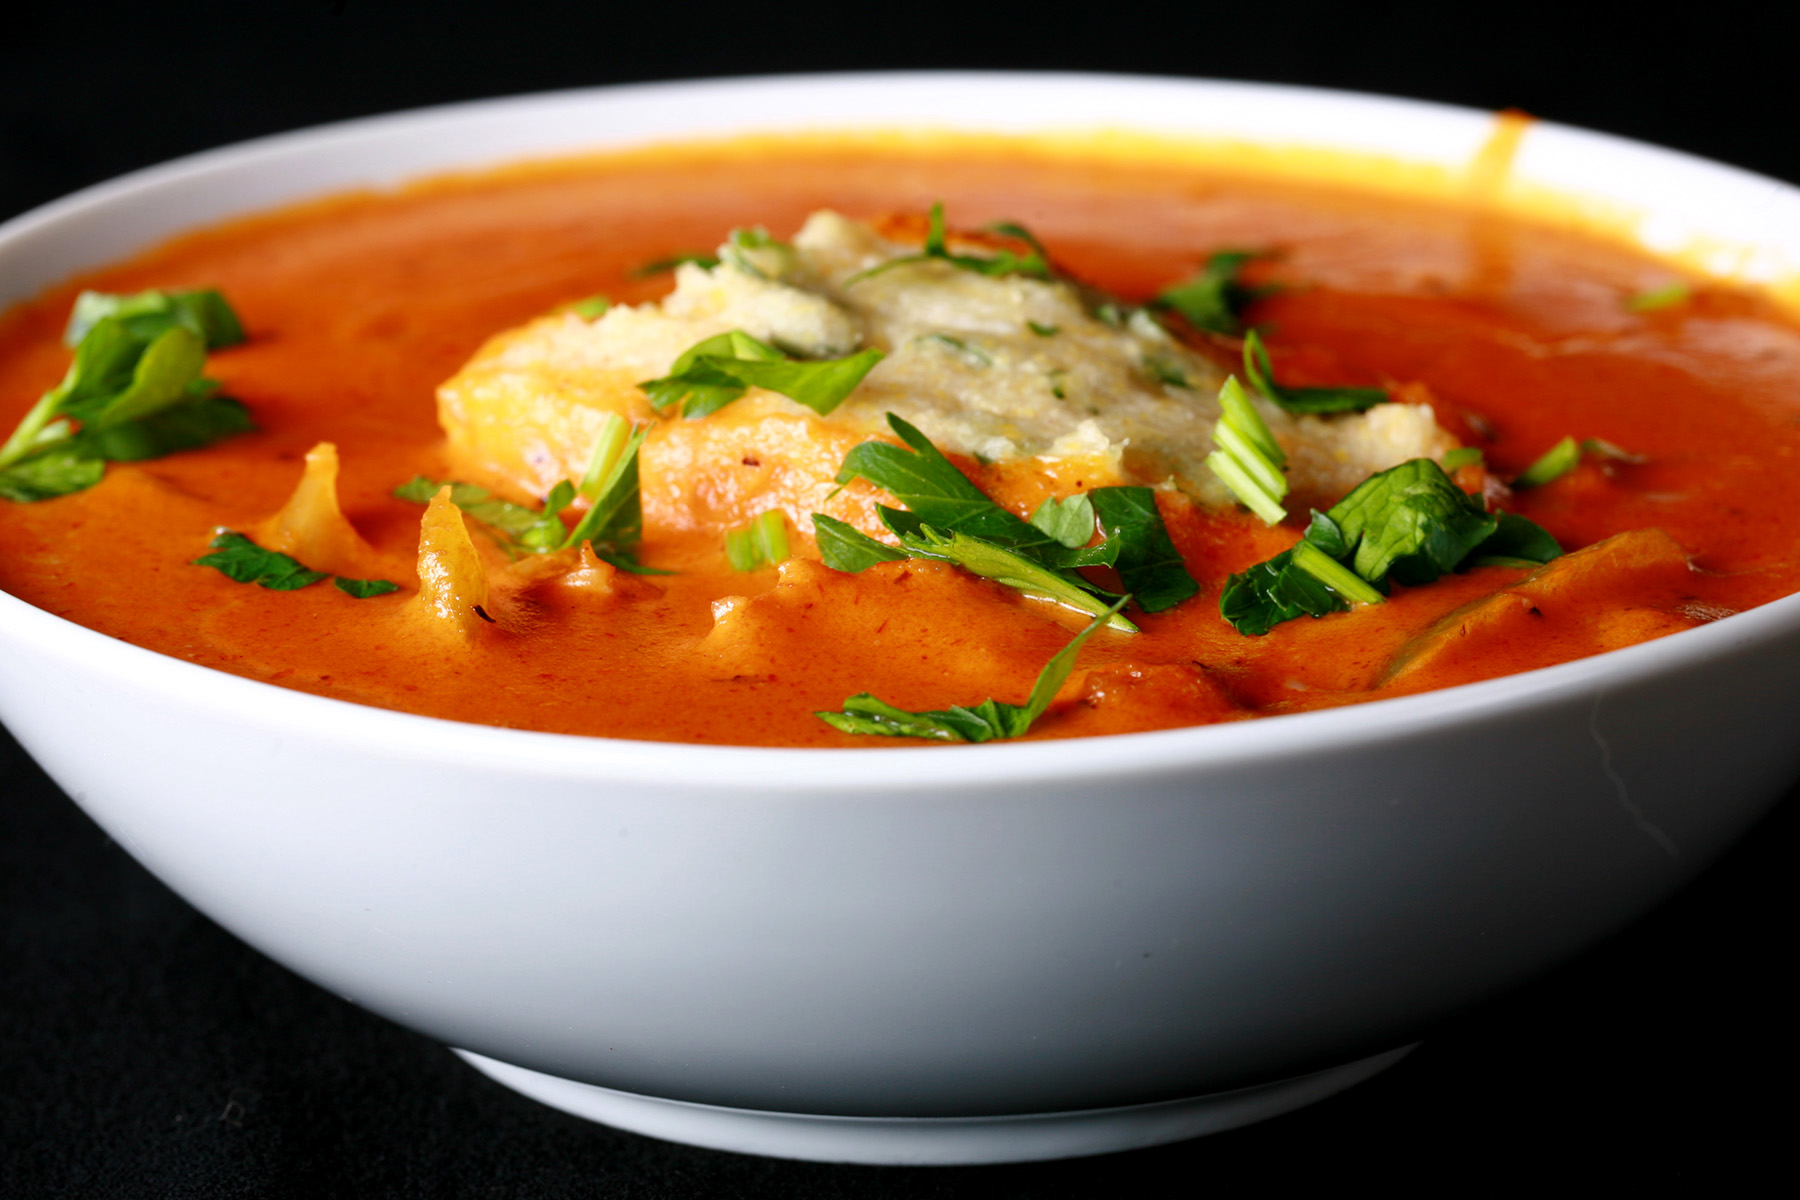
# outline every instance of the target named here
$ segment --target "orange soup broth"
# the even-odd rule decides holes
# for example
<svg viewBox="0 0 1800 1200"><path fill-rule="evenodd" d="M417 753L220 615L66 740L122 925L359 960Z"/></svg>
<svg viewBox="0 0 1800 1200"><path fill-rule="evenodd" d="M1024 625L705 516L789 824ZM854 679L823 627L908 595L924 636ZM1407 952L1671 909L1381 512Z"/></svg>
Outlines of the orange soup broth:
<svg viewBox="0 0 1800 1200"><path fill-rule="evenodd" d="M896 744L839 734L812 715L864 690L911 710L1025 698L1039 669L1083 621L937 563L889 563L852 577L806 561L744 574L729 571L717 540L646 529L642 559L678 573L599 589L519 588L498 625L466 644L445 644L407 618L408 592L358 601L327 585L274 593L192 565L218 525L246 531L284 504L314 443L340 447L342 508L404 589L413 589L421 507L390 494L413 475L448 476L433 393L489 335L594 292L637 303L665 292L669 279L633 274L648 259L714 246L731 227L760 224L785 237L820 206L863 217L944 203L958 226L1018 219L1047 243L1061 269L1140 302L1226 247L1272 251L1256 270L1282 290L1254 307L1284 382L1382 385L1429 405L1502 476L1518 471L1566 434L1610 440L1644 462L1587 461L1570 476L1503 502L1575 549L1627 529L1662 528L1692 556L1694 570L1587 601L1610 612L1645 614L1597 635L1591 618L1533 609L1532 634L1389 678L1406 642L1451 610L1523 580L1522 568L1479 567L1344 615L1291 621L1256 639L1235 633L1217 614L1224 578L1292 544L1305 524L1305 496L1282 528L1164 495L1164 516L1202 591L1175 611L1139 617L1140 635L1099 631L1033 738L1107 734L1315 708L1515 672L1685 627L1795 591L1800 504L1800 332L1762 295L1708 284L1673 308L1636 314L1625 300L1671 281L1672 270L1621 244L1456 207L1150 162L1132 166L1029 151L763 146L752 168L727 147L516 169L318 202L192 234L62 285L0 318L0 417L9 429L68 365L59 335L76 292L218 286L245 320L249 342L211 355L208 372L247 405L259 429L202 451L110 468L97 488L37 504L0 503L0 586L49 612L175 657L321 695L491 725L669 741L814 746ZM709 646L715 601L771 593L748 644ZM1048 483L967 463L974 480L1025 513ZM1232 345L1201 344L1229 366Z"/></svg>

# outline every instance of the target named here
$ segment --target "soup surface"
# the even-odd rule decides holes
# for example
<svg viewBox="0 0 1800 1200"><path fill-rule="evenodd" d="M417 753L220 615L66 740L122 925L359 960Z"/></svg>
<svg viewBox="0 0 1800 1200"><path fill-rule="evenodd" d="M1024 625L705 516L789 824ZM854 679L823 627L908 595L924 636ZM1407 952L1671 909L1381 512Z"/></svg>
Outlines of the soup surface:
<svg viewBox="0 0 1800 1200"><path fill-rule="evenodd" d="M0 586L48 611L166 654L304 691L460 720L571 733L678 741L809 746L893 744L833 729L814 715L865 691L908 711L1026 700L1040 669L1088 619L945 563L913 558L850 574L825 567L803 521L791 526L791 558L778 566L733 570L716 524L648 518L637 557L669 574L634 575L588 557L512 563L471 524L491 589L480 620L449 631L420 604L421 507L393 493L414 476L480 482L522 502L540 499L514 479L474 476L440 429L437 393L492 336L598 292L623 305L657 300L672 284L644 263L717 245L730 229L759 226L788 239L821 207L856 217L922 213L940 201L960 229L1013 220L1030 227L1061 272L1140 305L1226 249L1257 250L1248 278L1272 286L1245 313L1267 338L1281 383L1383 387L1395 401L1428 406L1445 432L1485 458L1455 480L1548 530L1567 552L1632 535L1549 566L1477 565L1344 613L1286 621L1259 637L1238 632L1219 615L1226 579L1291 546L1334 494L1303 495L1275 527L1233 505L1163 490L1157 507L1200 591L1165 612L1129 612L1140 632L1097 630L1031 737L1083 736L1230 720L1363 701L1548 665L1691 627L1797 590L1800 331L1760 294L1692 281L1624 246L1459 207L1256 179L1189 165L1099 163L1035 148L761 143L753 171L731 146L693 147L440 181L391 194L345 196L197 233L63 285L0 318L0 420L10 429L69 365L61 334L77 292L219 287L245 322L246 342L211 354L206 372L246 405L257 429L199 450L110 467L97 487L37 503L0 502ZM322 441L338 447L340 507L363 540L358 574L396 581L399 592L359 600L329 586L270 591L195 565L217 529L265 530L300 482L305 455ZM1019 515L1095 481L958 454L968 477ZM1606 443L1549 484L1510 491L1505 483L1566 436ZM1192 332L1174 332L1223 373L1240 363L1237 339Z"/></svg>

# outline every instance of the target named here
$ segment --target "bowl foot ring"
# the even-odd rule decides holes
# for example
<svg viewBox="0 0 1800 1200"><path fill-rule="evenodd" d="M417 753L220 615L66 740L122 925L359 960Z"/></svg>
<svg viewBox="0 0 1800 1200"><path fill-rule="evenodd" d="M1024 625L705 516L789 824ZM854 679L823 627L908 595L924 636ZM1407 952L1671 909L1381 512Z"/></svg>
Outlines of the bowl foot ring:
<svg viewBox="0 0 1800 1200"><path fill-rule="evenodd" d="M1093 1155L1155 1146L1239 1127L1314 1103L1365 1080L1394 1064L1415 1047L1410 1045L1319 1072L1252 1087L1158 1103L1077 1111L976 1117L892 1118L821 1115L731 1108L647 1096L582 1083L514 1066L463 1050L454 1052L490 1078L544 1104L614 1127L670 1141L735 1152L814 1161L899 1165L941 1165L1020 1162Z"/></svg>

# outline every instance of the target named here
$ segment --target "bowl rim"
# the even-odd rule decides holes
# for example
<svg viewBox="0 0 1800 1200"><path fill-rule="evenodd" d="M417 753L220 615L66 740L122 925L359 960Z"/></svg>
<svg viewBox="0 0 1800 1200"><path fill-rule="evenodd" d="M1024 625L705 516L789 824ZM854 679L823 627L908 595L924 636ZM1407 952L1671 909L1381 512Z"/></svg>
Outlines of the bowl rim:
<svg viewBox="0 0 1800 1200"><path fill-rule="evenodd" d="M252 711L279 722L287 734L338 743L378 743L395 753L480 768L503 765L543 778L605 778L671 787L727 784L750 793L834 793L869 785L872 767L887 789L1108 780L1199 767L1224 767L1443 732L1581 696L1598 708L1607 694L1790 634L1800 622L1800 592L1701 627L1566 663L1421 693L1217 724L1138 733L959 746L771 747L641 740L532 731L427 716L299 691L149 650L70 621L0 590L0 629L37 651L230 720ZM681 109L731 98L735 116L752 108L744 98L799 97L815 105L820 93L952 89L1151 89L1355 110L1351 116L1404 112L1469 128L1491 124L1492 114L1433 102L1279 84L1074 72L902 71L763 76L611 85L466 101L319 125L201 151L100 182L0 223L0 256L23 238L167 186L307 152L339 152L360 142L417 136L435 126L517 117L540 109L613 102ZM1575 150L1646 156L1729 189L1751 188L1800 212L1800 188L1693 155L1547 122L1533 128ZM180 231L355 187L334 183L261 204L238 205L132 241L139 249ZM548 146L543 152L400 172L365 187L560 154ZM796 128L752 117L741 130L779 132ZM51 283L35 279L24 293L0 296L8 307ZM899 127L852 123L811 126L830 130ZM120 257L108 249L76 271ZM642 144L685 140L660 133ZM686 140L710 138L716 131L697 129ZM580 143L562 147L560 157L582 152ZM1009 133L985 120L969 127Z"/></svg>

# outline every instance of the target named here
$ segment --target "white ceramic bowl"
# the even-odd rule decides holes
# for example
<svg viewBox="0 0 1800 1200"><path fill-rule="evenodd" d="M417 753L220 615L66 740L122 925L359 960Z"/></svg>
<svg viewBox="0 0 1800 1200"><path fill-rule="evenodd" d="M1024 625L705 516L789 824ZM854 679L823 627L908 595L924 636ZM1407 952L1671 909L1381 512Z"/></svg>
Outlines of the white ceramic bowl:
<svg viewBox="0 0 1800 1200"><path fill-rule="evenodd" d="M695 747L532 734L372 710L220 674L124 644L0 595L0 714L51 775L115 838L189 901L253 945L338 994L462 1049L487 1072L551 1103L644 1132L728 1148L847 1161L995 1161L1122 1149L1226 1127L1308 1102L1380 1069L1427 1023L1570 955L1647 909L1703 866L1785 789L1800 765L1800 597L1584 662L1412 698L1211 728L1039 744L846 752ZM653 85L467 105L302 132L197 156L83 192L0 228L0 302L193 225L309 195L544 153L754 129L923 125L1021 131L1102 125L1378 151L1417 161L1460 165L1489 132L1486 114L1302 89L1086 76L898 75ZM1707 233L1747 247L1746 273L1771 275L1800 260L1800 193L1766 179L1615 139L1543 125L1529 135L1517 168L1526 179L1605 202L1646 206L1645 238L1669 246Z"/></svg>

